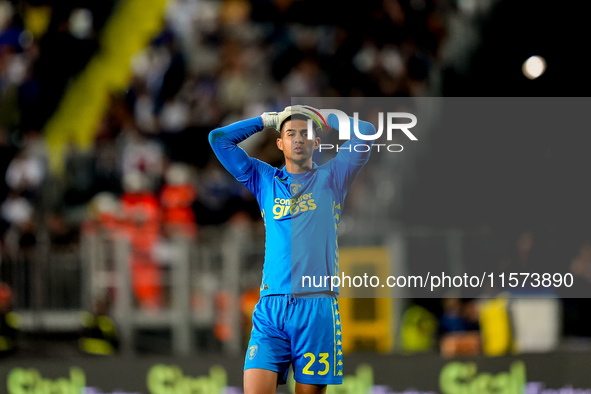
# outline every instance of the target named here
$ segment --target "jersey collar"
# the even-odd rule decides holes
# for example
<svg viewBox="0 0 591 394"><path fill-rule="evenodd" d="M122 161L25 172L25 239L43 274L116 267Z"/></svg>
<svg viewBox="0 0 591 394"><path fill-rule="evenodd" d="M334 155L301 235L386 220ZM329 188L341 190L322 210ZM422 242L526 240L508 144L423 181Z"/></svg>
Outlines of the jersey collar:
<svg viewBox="0 0 591 394"><path fill-rule="evenodd" d="M285 165L280 171L279 178L283 181L288 181L291 177L298 178L302 178L302 177L306 178L314 174L318 166L315 162L312 162L312 168L311 170L304 173L293 174L286 171Z"/></svg>

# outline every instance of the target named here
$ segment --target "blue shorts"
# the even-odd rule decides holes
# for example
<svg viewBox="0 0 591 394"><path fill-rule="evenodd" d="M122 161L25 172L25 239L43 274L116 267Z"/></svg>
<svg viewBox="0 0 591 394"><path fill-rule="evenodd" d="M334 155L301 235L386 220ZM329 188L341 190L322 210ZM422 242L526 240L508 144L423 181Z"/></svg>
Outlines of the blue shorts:
<svg viewBox="0 0 591 394"><path fill-rule="evenodd" d="M337 299L333 297L311 298L293 298L289 295L271 295L260 298L253 314L253 327L246 355L244 369L258 368L278 372L280 385L286 383L290 365L293 365L295 382L319 385L330 384L343 384L343 364L340 316Z"/></svg>

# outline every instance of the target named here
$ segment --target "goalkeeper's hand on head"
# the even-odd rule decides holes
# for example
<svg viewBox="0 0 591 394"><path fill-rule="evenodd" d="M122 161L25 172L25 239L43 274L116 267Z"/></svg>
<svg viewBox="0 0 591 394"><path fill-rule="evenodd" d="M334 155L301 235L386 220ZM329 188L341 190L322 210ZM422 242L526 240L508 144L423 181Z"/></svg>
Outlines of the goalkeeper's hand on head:
<svg viewBox="0 0 591 394"><path fill-rule="evenodd" d="M266 112L261 115L263 122L265 128L270 128L274 129L279 132L281 131L281 126L286 119L291 116L295 114L299 114L304 115L308 117L314 117L313 107L298 105L286 107L282 112Z"/></svg>

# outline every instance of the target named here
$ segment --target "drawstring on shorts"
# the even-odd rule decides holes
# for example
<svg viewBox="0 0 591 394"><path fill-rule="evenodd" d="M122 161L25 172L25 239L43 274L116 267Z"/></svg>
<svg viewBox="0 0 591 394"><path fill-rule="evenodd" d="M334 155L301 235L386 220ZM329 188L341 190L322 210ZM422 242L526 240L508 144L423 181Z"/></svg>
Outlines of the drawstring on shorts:
<svg viewBox="0 0 591 394"><path fill-rule="evenodd" d="M289 305L296 305L297 303L297 297L296 297L292 294L286 294L285 296L287 299L287 303L285 309L284 307L283 326L284 326L286 321L288 310Z"/></svg>

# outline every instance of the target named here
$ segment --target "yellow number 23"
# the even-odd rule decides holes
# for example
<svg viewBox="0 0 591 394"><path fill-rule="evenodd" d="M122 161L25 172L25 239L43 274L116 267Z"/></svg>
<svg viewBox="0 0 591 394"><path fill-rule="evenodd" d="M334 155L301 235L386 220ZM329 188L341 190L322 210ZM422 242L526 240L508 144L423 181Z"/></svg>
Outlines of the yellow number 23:
<svg viewBox="0 0 591 394"><path fill-rule="evenodd" d="M319 371L317 375L326 375L330 369L330 365L327 359L329 357L329 353L319 353L319 358L318 362L325 365L325 369L323 371ZM305 358L309 358L310 360L303 369L303 374L310 375L314 375L314 371L310 371L309 369L315 361L317 359L313 353L307 353L303 355Z"/></svg>

